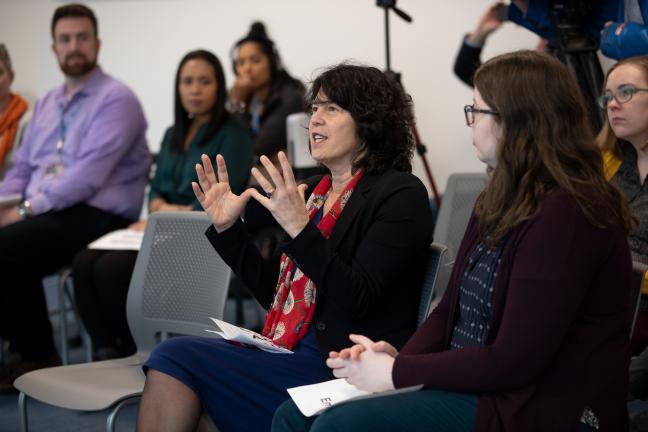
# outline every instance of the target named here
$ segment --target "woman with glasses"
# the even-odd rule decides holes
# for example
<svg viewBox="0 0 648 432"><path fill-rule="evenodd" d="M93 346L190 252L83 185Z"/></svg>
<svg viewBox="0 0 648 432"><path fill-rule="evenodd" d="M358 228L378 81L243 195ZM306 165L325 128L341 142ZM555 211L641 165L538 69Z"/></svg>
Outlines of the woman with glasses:
<svg viewBox="0 0 648 432"><path fill-rule="evenodd" d="M648 55L623 60L614 65L607 74L603 94L599 99L599 103L605 114L606 123L596 139L604 153L605 171L609 180L623 191L629 201L631 209L635 215L639 217L639 227L628 235L633 260L648 264L648 192L644 192L644 183L648 173Z"/></svg>
<svg viewBox="0 0 648 432"><path fill-rule="evenodd" d="M604 91L598 101L604 112L606 121L597 139L602 150L606 177L615 185L622 190L630 204L630 208L639 221L639 226L628 235L633 261L648 264L648 191L644 185L648 170L648 55L623 60L613 66L608 72L605 82ZM631 345L632 355L638 355L648 344L648 301L642 299Z"/></svg>
<svg viewBox="0 0 648 432"><path fill-rule="evenodd" d="M400 352L384 341L374 342L365 336L351 335L352 347L329 355L327 362L336 377L344 378L363 391L378 392L423 384L423 390L346 403L332 407L318 417L304 418L291 401L279 407L273 421L274 431L394 431L627 431L627 344L630 320L628 302L631 274L631 261L626 238L632 222L628 206L620 192L605 180L600 155L589 128L584 102L570 70L554 58L532 51L521 51L492 58L476 71L473 105L464 108L478 158L487 164L492 179L477 201L454 265L452 276L442 301Z"/></svg>
<svg viewBox="0 0 648 432"><path fill-rule="evenodd" d="M648 174L648 56L626 58L614 65L607 74L603 95L598 99L607 120L597 139L603 151L606 177L624 193L628 200L632 211L639 221L638 227L629 234L628 239L633 261L648 264L648 186L645 181ZM631 343L631 351L633 355L641 355L632 362L630 370L630 390L633 396L643 399L648 398L648 324L648 303L643 295L638 312Z"/></svg>

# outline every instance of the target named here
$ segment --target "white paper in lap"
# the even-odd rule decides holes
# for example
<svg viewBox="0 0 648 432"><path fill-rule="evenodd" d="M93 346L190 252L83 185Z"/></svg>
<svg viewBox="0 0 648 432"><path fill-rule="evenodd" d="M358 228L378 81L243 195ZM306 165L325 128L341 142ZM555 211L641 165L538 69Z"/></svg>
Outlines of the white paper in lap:
<svg viewBox="0 0 648 432"><path fill-rule="evenodd" d="M114 231L109 233L92 242L88 246L89 249L104 250L131 250L138 251L140 250L143 239L144 232L126 229Z"/></svg>
<svg viewBox="0 0 648 432"><path fill-rule="evenodd" d="M297 406L304 415L308 417L319 414L330 407L341 403L379 397L387 396L414 391L421 389L422 385L409 387L377 393L372 393L358 389L354 386L350 384L344 379L335 379L329 381L287 389L289 394Z"/></svg>
<svg viewBox="0 0 648 432"><path fill-rule="evenodd" d="M273 353L293 354L293 351L287 349L276 345L269 339L253 331L243 328L241 328L218 319L210 317L211 320L216 324L220 331L206 329L206 331L218 334L220 336L224 339L234 341L248 345L254 346L262 350Z"/></svg>

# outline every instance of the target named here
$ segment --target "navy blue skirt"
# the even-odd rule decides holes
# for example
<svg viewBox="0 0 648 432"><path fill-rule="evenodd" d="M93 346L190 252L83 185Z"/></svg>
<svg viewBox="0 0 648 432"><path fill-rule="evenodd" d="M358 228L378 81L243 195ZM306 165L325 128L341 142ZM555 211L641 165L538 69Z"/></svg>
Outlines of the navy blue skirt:
<svg viewBox="0 0 648 432"><path fill-rule="evenodd" d="M292 354L273 354L255 348L236 345L221 339L202 337L175 337L164 342L155 349L144 366L144 372L151 368L176 378L194 391L201 401L203 408L209 415L221 432L234 431L269 431L273 415L278 406L289 398L287 388L330 380L332 376L320 354L314 334L311 330L299 343Z"/></svg>

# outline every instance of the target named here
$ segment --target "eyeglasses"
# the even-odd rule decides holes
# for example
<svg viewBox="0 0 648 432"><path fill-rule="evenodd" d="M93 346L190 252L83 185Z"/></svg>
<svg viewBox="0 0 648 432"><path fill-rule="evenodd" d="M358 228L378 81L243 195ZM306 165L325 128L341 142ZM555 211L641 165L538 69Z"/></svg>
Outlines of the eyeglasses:
<svg viewBox="0 0 648 432"><path fill-rule="evenodd" d="M609 103L614 99L620 104L628 103L631 100L635 93L642 91L648 91L648 89L644 88L640 88L633 86L629 85L618 88L616 92L606 91L604 95L600 96L597 100L599 105L602 109L606 109Z"/></svg>
<svg viewBox="0 0 648 432"><path fill-rule="evenodd" d="M478 109L473 105L465 105L464 110L465 118L467 126L473 126L475 119L475 113L478 113L492 115L499 115L499 113L495 111L491 110L482 109Z"/></svg>

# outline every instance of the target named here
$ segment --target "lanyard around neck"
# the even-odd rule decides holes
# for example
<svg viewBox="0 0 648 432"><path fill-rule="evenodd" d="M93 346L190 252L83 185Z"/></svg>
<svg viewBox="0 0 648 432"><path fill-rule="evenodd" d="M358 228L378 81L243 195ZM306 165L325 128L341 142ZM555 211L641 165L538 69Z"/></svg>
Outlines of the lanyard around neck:
<svg viewBox="0 0 648 432"><path fill-rule="evenodd" d="M66 118L73 118L79 110L81 105L80 101L74 100L82 97L82 94L76 93L73 97L66 101L66 104L59 104L59 115L58 138L56 145L56 150L58 155L61 157L66 138L67 130Z"/></svg>

